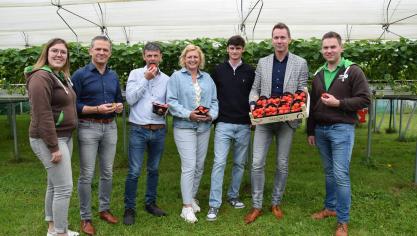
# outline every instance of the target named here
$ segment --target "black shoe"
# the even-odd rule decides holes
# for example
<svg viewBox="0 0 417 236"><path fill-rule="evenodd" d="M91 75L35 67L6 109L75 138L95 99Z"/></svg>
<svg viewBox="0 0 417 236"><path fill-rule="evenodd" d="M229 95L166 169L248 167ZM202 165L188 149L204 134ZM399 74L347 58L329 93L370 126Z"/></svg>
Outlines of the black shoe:
<svg viewBox="0 0 417 236"><path fill-rule="evenodd" d="M135 216L136 214L134 209L128 208L130 209L125 209L123 223L126 225L131 225L135 223Z"/></svg>
<svg viewBox="0 0 417 236"><path fill-rule="evenodd" d="M161 217L162 216L166 216L166 213L161 209L154 203L146 205L145 206L145 210L149 213L155 216Z"/></svg>

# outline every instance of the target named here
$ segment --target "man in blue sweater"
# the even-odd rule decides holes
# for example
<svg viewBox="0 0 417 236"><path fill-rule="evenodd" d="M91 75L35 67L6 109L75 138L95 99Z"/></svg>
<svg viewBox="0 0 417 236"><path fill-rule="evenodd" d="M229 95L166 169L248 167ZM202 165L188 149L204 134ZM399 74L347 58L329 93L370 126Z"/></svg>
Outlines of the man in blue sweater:
<svg viewBox="0 0 417 236"><path fill-rule="evenodd" d="M215 67L214 71L211 75L217 87L217 94L219 102L219 115L216 121L214 144L214 150L215 156L211 179L211 185L209 201L209 210L207 216L207 221L213 221L217 219L218 211L222 202L222 189L224 173L225 168L230 146L233 144L233 163L231 183L227 194L228 202L235 208L245 208L244 203L239 200L239 190L244 170L244 166L247 159L251 133L250 126L248 98L254 79L254 69L249 65L242 62L242 55L244 51L245 41L241 36L237 35L231 37L227 43L227 47L228 59Z"/></svg>

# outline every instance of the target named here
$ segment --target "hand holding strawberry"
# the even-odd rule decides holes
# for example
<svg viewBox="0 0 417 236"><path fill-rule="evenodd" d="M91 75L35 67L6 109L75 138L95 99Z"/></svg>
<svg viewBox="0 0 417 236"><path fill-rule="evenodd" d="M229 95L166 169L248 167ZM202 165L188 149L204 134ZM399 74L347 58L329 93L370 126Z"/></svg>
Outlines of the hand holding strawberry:
<svg viewBox="0 0 417 236"><path fill-rule="evenodd" d="M324 105L332 107L339 107L340 105L340 101L337 99L332 95L328 93L323 93L321 97L321 100Z"/></svg>
<svg viewBox="0 0 417 236"><path fill-rule="evenodd" d="M124 107L123 104L124 103L115 103L115 112L117 113L121 113L122 112Z"/></svg>
<svg viewBox="0 0 417 236"><path fill-rule="evenodd" d="M209 108L205 107L200 105L201 106L199 106L195 109L198 113L200 115L207 115L209 111Z"/></svg>
<svg viewBox="0 0 417 236"><path fill-rule="evenodd" d="M162 116L166 114L167 113L168 105L169 104L160 104L155 102L154 101L153 106L152 112L158 115Z"/></svg>
<svg viewBox="0 0 417 236"><path fill-rule="evenodd" d="M200 115L198 110L195 110L191 111L189 118L191 121L200 122L204 122L208 121L207 118L208 120L207 116L208 117L207 115ZM209 116L210 118L211 121L211 116Z"/></svg>
<svg viewBox="0 0 417 236"><path fill-rule="evenodd" d="M144 74L145 79L150 80L156 77L158 70L158 68L156 64L149 64L147 67L147 69Z"/></svg>
<svg viewBox="0 0 417 236"><path fill-rule="evenodd" d="M321 97L325 99L328 99L330 94L326 93L322 93Z"/></svg>

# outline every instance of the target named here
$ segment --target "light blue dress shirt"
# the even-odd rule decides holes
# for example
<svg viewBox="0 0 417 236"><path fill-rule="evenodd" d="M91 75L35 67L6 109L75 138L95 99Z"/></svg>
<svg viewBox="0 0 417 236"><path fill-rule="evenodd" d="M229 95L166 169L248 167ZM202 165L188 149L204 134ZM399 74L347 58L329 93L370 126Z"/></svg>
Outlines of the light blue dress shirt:
<svg viewBox="0 0 417 236"><path fill-rule="evenodd" d="M167 85L170 78L165 74L163 72L159 72L157 76L151 80L147 80L144 76L144 74L147 69L146 65L145 67L137 69L131 71L128 78L126 89L126 98L127 102L130 106L129 122L131 122L139 125L156 124L165 124L165 118L156 114L152 112L153 105L151 104L154 102L162 104L166 104L166 97Z"/></svg>
<svg viewBox="0 0 417 236"><path fill-rule="evenodd" d="M212 79L208 73L199 71L197 79L199 85L201 89L201 95L200 104L196 104L196 98L195 89L192 80L191 74L184 68L173 73L168 83L167 92L167 102L169 106L169 110L173 117L173 125L177 128L194 128L199 131L203 132L210 128L211 122L196 122L189 119L191 112L199 105L209 108L209 114L214 121L218 116L218 104L216 87Z"/></svg>

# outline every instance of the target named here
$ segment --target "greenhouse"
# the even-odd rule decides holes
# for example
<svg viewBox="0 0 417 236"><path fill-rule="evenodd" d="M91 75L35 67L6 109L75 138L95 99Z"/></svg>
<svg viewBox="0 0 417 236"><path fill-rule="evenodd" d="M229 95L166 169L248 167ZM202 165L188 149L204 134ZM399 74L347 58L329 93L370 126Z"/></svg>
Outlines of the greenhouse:
<svg viewBox="0 0 417 236"><path fill-rule="evenodd" d="M320 38L324 33L330 30L338 32L347 40L373 39L392 40L397 40L401 37L412 39L417 39L416 2L411 0L384 0L364 1L358 0L337 2L320 0L316 1L299 0L295 1L281 1L265 0L261 1L215 0L174 0L115 1L111 0L96 1L88 0L83 1L71 0L30 0L20 1L6 0L0 2L1 29L0 34L0 48L18 48L42 44L52 37L58 35L68 41L88 44L91 38L103 31L116 43L131 43L149 41L162 41L182 39L191 39L204 37L211 38L225 38L235 34L244 34L248 39L257 41L266 39L270 36L271 26L278 22L284 22L291 26L293 38L298 39Z"/></svg>
<svg viewBox="0 0 417 236"><path fill-rule="evenodd" d="M308 121L317 107L312 107L317 77L330 63L324 51L324 35L330 31L337 32L342 38L340 55L362 71L369 87L369 100L366 106L354 111L354 146L347 168L351 192L349 235L417 235L415 225L409 219L417 218L417 144L417 0L360 0L342 1L320 0L314 1L238 0L0 0L0 164L0 204L4 214L0 214L0 235L46 235L79 235L162 235L255 235L329 235L346 223L337 205L331 210L323 201L328 190L320 146L310 146ZM240 99L236 89L228 88L221 95L220 84L216 79L220 64L229 64L239 78L238 67L244 64L253 70L252 80L263 79L263 59L275 53L271 76L282 76L274 70L282 63L288 68L291 55L296 55L306 62L306 86L303 109L292 111L299 90L291 92L293 99L289 101L291 110L286 116L271 113L254 122L253 110L247 108L253 127L248 132L247 157L244 163L238 196L232 197L235 171L238 140L234 139L226 146L224 179L220 182L220 207L213 205L213 181L219 151L216 147L224 114L226 96L233 100ZM45 194L46 183L50 184L50 168L34 151L34 115L44 113L34 100L42 98L43 91L29 94L32 72L28 72L37 62L46 43L53 38L61 38L69 44L56 55L68 54L70 81L61 80L47 57L46 65L68 94L69 85L74 92L78 117L70 134L72 142L67 183L71 182L67 220L61 232L60 221L49 216ZM200 127L211 120L199 120L192 115L180 117L171 98L170 82L184 69L191 73L185 57L188 53L184 49L190 44L198 46L205 57L205 66L198 69L199 76L208 75L214 82L220 109L216 124L208 126L208 145L201 169L201 181L196 194L192 197L193 217L185 216L184 210L187 206L183 185L185 159L178 138L178 117ZM94 50L98 41L109 45L110 53L100 74L114 72L120 89L117 99L110 101L109 108L81 100L81 88L76 82L90 64L96 66ZM102 159L108 144L97 149L97 160L92 162L92 180L84 180L86 169L82 149L90 141L82 139L86 121L102 125L115 124L115 149L110 177L111 185L107 200L103 200L104 166ZM256 166L259 154L259 126L270 127L267 123L288 125L294 132L290 140L287 160L288 176L277 204L277 182L283 164L279 159L283 149L278 131L269 143L263 140L266 148L260 212L256 212ZM161 125L166 130L156 179L158 193L150 191L153 145L144 146L139 167L133 207L129 205L128 184L131 174L135 126L152 131L159 130ZM167 84L147 88L149 95L165 86L164 107L152 106L150 114L163 107L156 122L140 123L146 106L131 102L132 78L146 78L153 64L157 66L154 78L166 75ZM278 58L273 26L281 22L288 26L287 60ZM241 64L234 68L231 62L230 37L240 35L246 44L241 49ZM284 70L282 80L285 84L274 106L274 87L268 92L270 96L260 110L265 114L268 107L280 108L288 80ZM44 130L47 119L38 121L40 131L57 135L62 132L58 124L69 117L54 113L53 130ZM196 106L201 115L214 113L217 107ZM160 52L160 59L146 59L145 54L149 51ZM133 209L135 222L131 224L126 219L127 209ZM90 203L86 205L84 183L89 185ZM110 209L104 209L112 216L103 215L103 201L108 201ZM37 138L44 141L49 155L54 156L48 140ZM295 116L301 119L299 128L292 127ZM250 100L259 110L262 98ZM314 213L322 208L335 213L321 212L319 217ZM150 207L149 202L162 209L164 214ZM256 89L255 84L248 91L261 91L262 84ZM86 230L86 224L94 225L93 231ZM84 102L89 111L77 107ZM196 95L196 102L207 98ZM139 123L135 123L135 116L139 113Z"/></svg>

